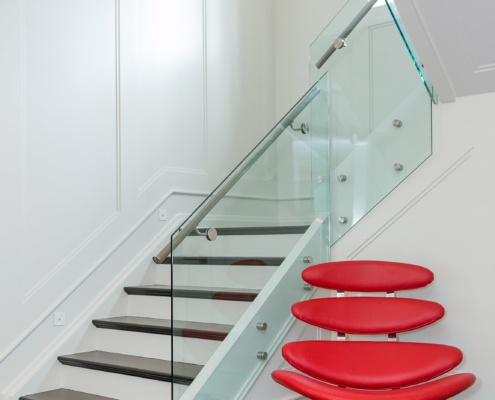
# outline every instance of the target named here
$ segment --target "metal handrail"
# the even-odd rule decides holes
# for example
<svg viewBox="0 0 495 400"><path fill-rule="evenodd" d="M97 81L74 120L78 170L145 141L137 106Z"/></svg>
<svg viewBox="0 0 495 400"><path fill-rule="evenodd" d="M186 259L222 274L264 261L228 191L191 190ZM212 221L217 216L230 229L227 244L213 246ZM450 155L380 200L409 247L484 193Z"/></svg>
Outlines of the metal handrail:
<svg viewBox="0 0 495 400"><path fill-rule="evenodd" d="M319 69L323 66L330 57L337 49L341 48L347 37L354 29L365 16L373 7L378 0L369 0L365 7L361 10L351 22L343 31L332 45L316 63L315 66ZM336 42L340 43L340 47L336 47Z"/></svg>
<svg viewBox="0 0 495 400"><path fill-rule="evenodd" d="M321 90L317 87L318 81L286 115L259 143L221 183L174 234L173 240L166 245L153 259L155 263L159 264L163 263L168 255L194 230L203 219L240 179L254 163L271 145L282 133L288 127L293 123L295 119L303 110L318 94Z"/></svg>

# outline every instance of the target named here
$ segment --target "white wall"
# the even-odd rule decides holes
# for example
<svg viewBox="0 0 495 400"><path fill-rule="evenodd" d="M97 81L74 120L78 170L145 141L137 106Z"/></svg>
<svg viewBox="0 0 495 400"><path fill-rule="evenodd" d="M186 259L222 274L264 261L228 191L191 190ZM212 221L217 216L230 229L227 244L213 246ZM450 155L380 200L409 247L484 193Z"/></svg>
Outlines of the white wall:
<svg viewBox="0 0 495 400"><path fill-rule="evenodd" d="M168 0L0 0L0 129L2 136L0 151L0 222L2 277L0 281L0 355L1 367L12 375L12 363L6 362L22 352L25 342L39 326L50 326L52 313L80 286L88 285L92 276L107 268L104 262L144 221L152 225L147 234L165 236L173 226L157 224L155 211L160 205L168 210L169 220L177 224L177 214L189 211L216 185L275 122L273 31L274 8L271 1ZM69 321L86 300L65 310ZM51 336L59 334L52 326Z"/></svg>

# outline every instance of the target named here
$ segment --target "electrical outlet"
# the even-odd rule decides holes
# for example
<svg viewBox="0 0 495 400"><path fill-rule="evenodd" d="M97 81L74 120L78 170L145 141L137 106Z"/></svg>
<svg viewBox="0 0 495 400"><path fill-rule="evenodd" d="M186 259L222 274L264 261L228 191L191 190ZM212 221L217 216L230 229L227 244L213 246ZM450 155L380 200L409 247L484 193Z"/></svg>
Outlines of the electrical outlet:
<svg viewBox="0 0 495 400"><path fill-rule="evenodd" d="M166 221L167 219L167 210L165 209L159 209L158 212L158 217L159 221Z"/></svg>
<svg viewBox="0 0 495 400"><path fill-rule="evenodd" d="M63 312L55 312L54 315L53 325L56 326L64 326L65 324L65 313Z"/></svg>

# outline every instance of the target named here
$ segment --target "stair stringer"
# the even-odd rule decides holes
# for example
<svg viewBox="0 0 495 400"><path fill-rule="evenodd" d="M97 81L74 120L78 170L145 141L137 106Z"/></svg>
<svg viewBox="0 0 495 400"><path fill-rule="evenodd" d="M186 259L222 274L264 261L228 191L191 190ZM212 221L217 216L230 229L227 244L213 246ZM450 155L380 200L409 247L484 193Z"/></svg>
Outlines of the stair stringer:
<svg viewBox="0 0 495 400"><path fill-rule="evenodd" d="M324 215L316 218L288 255L283 263L272 276L255 300L241 318L181 398L181 400L204 399L211 393L213 399L219 387L228 391L221 394L233 400L243 399L270 359L274 355L281 342L293 325L295 320L288 309L280 313L281 307L288 307L295 302L311 297L313 290L305 290L301 272L308 264L303 263L303 256L312 256L312 264L328 259L328 217ZM259 322L265 322L269 325L266 331L257 330L255 325ZM257 359L257 351L263 351L268 353L268 357L265 361ZM236 373L231 375L233 365ZM256 343L257 347L253 349L252 343Z"/></svg>

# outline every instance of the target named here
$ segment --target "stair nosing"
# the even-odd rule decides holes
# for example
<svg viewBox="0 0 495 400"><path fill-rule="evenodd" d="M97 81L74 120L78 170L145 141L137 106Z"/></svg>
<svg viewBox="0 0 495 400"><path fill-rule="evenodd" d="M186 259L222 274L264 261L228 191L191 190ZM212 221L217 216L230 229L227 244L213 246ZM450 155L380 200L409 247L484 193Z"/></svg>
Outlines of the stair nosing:
<svg viewBox="0 0 495 400"><path fill-rule="evenodd" d="M309 225L292 225L290 226L276 226L254 227L230 227L216 228L217 234L220 236L251 235L271 235L294 234L304 234L309 227ZM199 236L196 231L192 231L188 236Z"/></svg>
<svg viewBox="0 0 495 400"><path fill-rule="evenodd" d="M170 372L136 366L138 362L147 363L153 363L165 366L170 370L173 364L167 360L161 360L123 354L100 351L96 350L83 353L79 353L62 356L58 356L58 361L64 365L95 370L148 379L187 385L191 384L194 379L197 375L202 367L200 365L178 362L173 362L174 374L173 380ZM188 374L179 372L177 368L182 366L184 368L195 369L194 374ZM120 358L121 364L102 361L104 357ZM124 359L129 365L122 365Z"/></svg>
<svg viewBox="0 0 495 400"><path fill-rule="evenodd" d="M168 285L144 285L140 286L132 286L124 287L125 292L129 295L160 296L165 297L171 297L173 292L173 298L189 298L200 299L240 301L247 302L252 302L261 291L258 289L249 289L237 288L239 289L226 288L183 286L178 286L172 287Z"/></svg>
<svg viewBox="0 0 495 400"><path fill-rule="evenodd" d="M84 396L84 400L118 400L116 399L102 396L68 389L62 388L52 390L21 396L18 400L81 400Z"/></svg>
<svg viewBox="0 0 495 400"><path fill-rule="evenodd" d="M224 340L233 327L230 325L183 321L174 321L173 329L171 326L171 321L167 319L159 319L136 317L112 317L114 318L97 319L93 320L93 324L98 328L147 333L154 334L169 335L173 332L173 336L220 341ZM155 325L149 323L150 319L156 321ZM129 321L125 321L126 318L134 320L134 322Z"/></svg>
<svg viewBox="0 0 495 400"><path fill-rule="evenodd" d="M173 258L174 264L181 265L232 265L270 266L280 266L285 259L285 257L243 257L221 256L177 256ZM167 257L161 264L171 264L172 260L171 257Z"/></svg>

